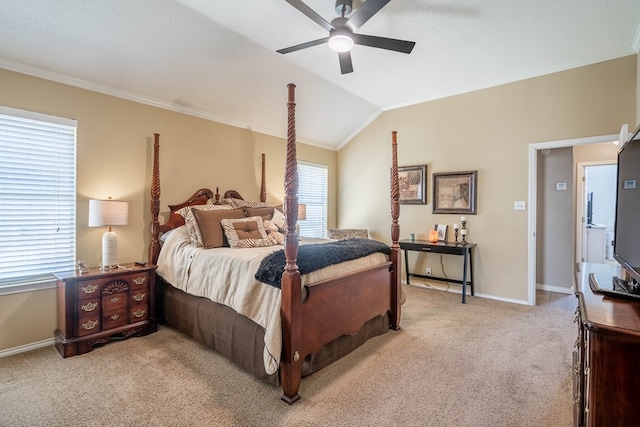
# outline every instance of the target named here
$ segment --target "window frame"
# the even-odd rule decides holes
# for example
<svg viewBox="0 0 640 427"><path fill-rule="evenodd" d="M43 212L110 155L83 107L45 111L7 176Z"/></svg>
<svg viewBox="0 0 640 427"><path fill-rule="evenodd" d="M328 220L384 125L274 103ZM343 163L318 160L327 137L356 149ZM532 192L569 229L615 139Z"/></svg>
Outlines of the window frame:
<svg viewBox="0 0 640 427"><path fill-rule="evenodd" d="M59 178L46 183L55 183L48 192L35 193L46 199L46 195L56 195L55 202L41 200L40 209L55 208L58 213L58 206L63 207L63 220L57 225L58 229L62 226L65 233L60 241L54 238L55 245L61 245L66 248L62 257L53 256L52 260L58 264L49 271L26 268L24 274L20 275L8 273L0 277L0 295L28 292L55 287L56 283L55 272L74 268L77 248L76 212L77 202L77 120L7 107L0 105L0 115L4 123L0 124L0 138L4 138L0 152L11 149L12 145L18 152L24 150L19 144L20 139L29 139L28 133L39 133L41 137L32 137L31 144L38 140L40 148L51 141L63 141L59 148L43 149L39 150L41 155L55 154L61 159L54 164ZM11 200L9 190L12 185L28 187L44 187L45 178L40 174L29 175L13 180L12 176L19 176L14 170L14 175L8 173L0 178L0 191L6 191L3 200ZM13 198L18 207L32 204L29 195ZM4 212L5 220L10 217L10 208ZM23 221L14 226L28 228ZM35 253L39 250L36 245L34 249ZM8 223L0 226L8 228ZM9 168L10 162L4 164ZM42 241L41 246L48 244ZM48 234L45 238L52 238ZM20 171L19 166L15 171ZM39 224L34 221L33 225Z"/></svg>

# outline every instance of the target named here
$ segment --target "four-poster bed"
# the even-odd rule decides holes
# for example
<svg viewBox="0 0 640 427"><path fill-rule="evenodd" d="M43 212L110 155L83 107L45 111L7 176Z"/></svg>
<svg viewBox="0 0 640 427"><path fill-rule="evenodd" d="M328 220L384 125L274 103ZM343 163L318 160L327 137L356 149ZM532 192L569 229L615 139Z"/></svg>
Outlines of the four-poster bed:
<svg viewBox="0 0 640 427"><path fill-rule="evenodd" d="M377 253L342 264L349 264L349 269L336 272L329 267L302 276L298 267L299 241L296 231L298 212L298 185L295 118L295 85L288 84L288 127L284 186L285 194L283 212L286 219L284 249L285 262L279 289L259 282L251 287L251 297L235 296L230 301L251 300L250 306L217 302L198 294L190 295L195 279L180 288L175 282L199 269L194 259L220 253L235 254L273 251L278 248L231 249L227 248L206 249L189 247L183 214L186 209L202 209L207 203L220 204L220 195L206 188L200 189L184 202L170 206L170 216L164 224L160 224L159 135L155 133L153 173L151 190L152 234L149 252L150 262L158 265L157 291L157 316L160 322L176 328L217 351L257 377L282 386L282 400L290 404L296 402L302 377L318 370L347 354L371 337L400 328L401 300L399 250L399 195L397 173L397 151L396 132L392 133L391 202L391 245L384 254ZM194 264L172 268L169 254L179 246L187 251L183 257ZM255 300L270 302L277 311L267 314L252 305ZM262 183L260 191L260 207L266 203L264 154L262 160ZM230 189L222 199L244 200L240 194ZM161 245L161 233L172 235ZM250 216L251 208L245 208L245 213ZM222 279L214 279L216 288ZM183 238L186 243L174 244ZM224 263L208 261L209 265Z"/></svg>

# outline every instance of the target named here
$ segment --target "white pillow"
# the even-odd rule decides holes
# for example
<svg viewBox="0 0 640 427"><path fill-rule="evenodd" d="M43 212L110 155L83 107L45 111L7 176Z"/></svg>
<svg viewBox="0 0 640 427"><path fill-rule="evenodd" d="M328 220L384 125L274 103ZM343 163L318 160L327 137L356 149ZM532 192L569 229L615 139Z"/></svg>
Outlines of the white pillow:
<svg viewBox="0 0 640 427"><path fill-rule="evenodd" d="M274 209L273 214L271 220L272 223L277 226L280 231L284 231L285 225L285 215L278 209Z"/></svg>

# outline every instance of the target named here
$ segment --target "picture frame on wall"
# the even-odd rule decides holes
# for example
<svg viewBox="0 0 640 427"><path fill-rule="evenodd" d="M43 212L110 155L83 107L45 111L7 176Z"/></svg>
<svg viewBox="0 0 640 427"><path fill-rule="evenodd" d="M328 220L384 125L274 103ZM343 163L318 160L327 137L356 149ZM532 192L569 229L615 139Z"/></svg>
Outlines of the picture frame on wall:
<svg viewBox="0 0 640 427"><path fill-rule="evenodd" d="M400 191L399 198L399 204L426 204L426 181L427 165L417 165L415 166L406 166L398 167L398 182Z"/></svg>
<svg viewBox="0 0 640 427"><path fill-rule="evenodd" d="M476 214L477 208L477 170L472 171L455 172L439 173L433 173L433 214Z"/></svg>

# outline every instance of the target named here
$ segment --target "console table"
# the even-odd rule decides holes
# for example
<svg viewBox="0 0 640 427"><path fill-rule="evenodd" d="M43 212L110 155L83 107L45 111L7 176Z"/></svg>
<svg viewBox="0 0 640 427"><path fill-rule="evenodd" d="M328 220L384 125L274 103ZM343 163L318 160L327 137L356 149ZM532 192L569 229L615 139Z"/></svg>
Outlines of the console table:
<svg viewBox="0 0 640 427"><path fill-rule="evenodd" d="M474 295L473 282L473 250L477 245L473 243L459 244L452 242L437 242L433 243L428 241L414 240L399 240L399 247L404 250L405 260L406 283L410 285L410 277L416 277L439 281L462 284L462 303L465 303L466 293L466 286L469 285L472 297ZM463 256L463 276L462 280L453 279L420 274L410 272L409 268L408 251L414 251Z"/></svg>

